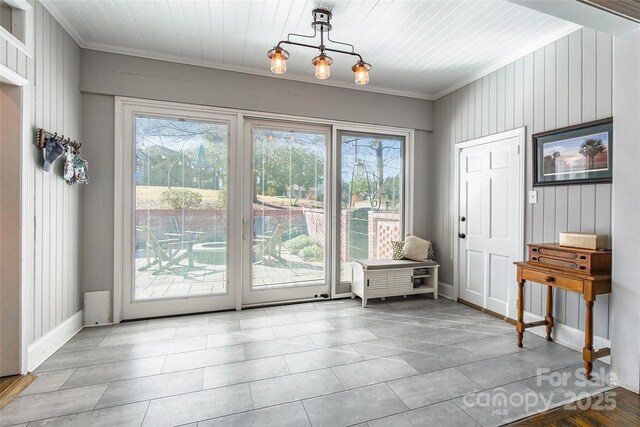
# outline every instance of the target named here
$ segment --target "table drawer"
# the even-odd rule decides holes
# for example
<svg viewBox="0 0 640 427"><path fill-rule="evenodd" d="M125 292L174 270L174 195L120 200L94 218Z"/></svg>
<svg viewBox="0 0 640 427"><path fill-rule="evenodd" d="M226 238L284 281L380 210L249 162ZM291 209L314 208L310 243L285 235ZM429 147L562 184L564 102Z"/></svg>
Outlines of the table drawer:
<svg viewBox="0 0 640 427"><path fill-rule="evenodd" d="M543 284L551 284L557 287L583 293L583 281L581 280L568 277L552 273L546 273L524 269L522 271L522 279Z"/></svg>

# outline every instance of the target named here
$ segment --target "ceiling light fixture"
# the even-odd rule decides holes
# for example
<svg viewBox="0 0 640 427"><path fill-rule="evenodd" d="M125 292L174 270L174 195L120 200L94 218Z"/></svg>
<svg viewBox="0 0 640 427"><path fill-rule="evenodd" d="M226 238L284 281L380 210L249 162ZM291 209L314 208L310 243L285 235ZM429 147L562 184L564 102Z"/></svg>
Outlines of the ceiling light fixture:
<svg viewBox="0 0 640 427"><path fill-rule="evenodd" d="M312 10L313 20L311 26L315 32L312 36L292 33L288 34L287 39L281 41L272 49L268 51L267 55L271 62L271 71L277 74L282 74L286 72L286 60L290 57L289 53L280 46L283 44L310 48L319 50L319 55L313 58L312 63L315 67L315 77L322 80L330 78L330 67L333 62L332 58L326 55L326 52L339 53L358 57L358 62L351 68L355 75L355 83L359 85L366 85L369 81L369 70L371 70L371 65L365 62L359 54L355 52L354 46L347 43L335 41L330 39L330 33L332 26L330 22L332 15L330 11L323 9L316 9ZM320 31L320 43L318 46L297 42L291 41L291 36L314 39ZM343 50L326 47L324 43L325 39L325 34L328 41L334 44L349 46L351 50Z"/></svg>

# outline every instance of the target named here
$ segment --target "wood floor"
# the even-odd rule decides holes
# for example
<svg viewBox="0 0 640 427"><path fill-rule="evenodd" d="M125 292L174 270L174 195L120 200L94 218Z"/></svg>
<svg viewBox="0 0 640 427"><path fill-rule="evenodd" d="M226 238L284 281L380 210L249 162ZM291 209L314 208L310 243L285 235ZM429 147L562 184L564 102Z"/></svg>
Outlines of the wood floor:
<svg viewBox="0 0 640 427"><path fill-rule="evenodd" d="M31 374L25 375L18 375L0 378L0 409L4 408L9 403L23 390L36 379L36 375Z"/></svg>
<svg viewBox="0 0 640 427"><path fill-rule="evenodd" d="M563 406L519 421L508 426L550 426L554 427L589 426L600 426L604 427L613 426L640 426L640 395L622 388L617 388L584 400L579 403L572 405L573 410L568 409ZM606 409L612 407L608 402L615 402L615 407L611 409Z"/></svg>

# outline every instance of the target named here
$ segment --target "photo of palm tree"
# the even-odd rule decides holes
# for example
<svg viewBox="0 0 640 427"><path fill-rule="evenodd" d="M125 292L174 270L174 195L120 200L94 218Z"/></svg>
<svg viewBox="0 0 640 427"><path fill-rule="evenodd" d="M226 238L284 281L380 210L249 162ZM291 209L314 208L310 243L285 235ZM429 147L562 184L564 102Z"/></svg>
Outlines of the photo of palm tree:
<svg viewBox="0 0 640 427"><path fill-rule="evenodd" d="M588 135L546 143L543 146L543 157L542 172L543 176L571 175L590 172L605 171L609 169L610 165L608 131L596 134Z"/></svg>

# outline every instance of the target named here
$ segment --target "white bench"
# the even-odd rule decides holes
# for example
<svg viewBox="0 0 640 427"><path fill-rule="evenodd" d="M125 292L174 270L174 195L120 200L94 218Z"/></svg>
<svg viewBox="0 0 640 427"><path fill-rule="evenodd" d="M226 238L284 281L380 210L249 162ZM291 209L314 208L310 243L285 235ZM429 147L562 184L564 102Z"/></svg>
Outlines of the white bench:
<svg viewBox="0 0 640 427"><path fill-rule="evenodd" d="M433 298L438 299L438 264L433 261L385 260L353 260L352 265L352 300L357 294L362 300L362 307L366 307L368 298L379 298L383 300L387 297L396 296L404 296L418 294L433 293ZM420 286L413 286L418 282Z"/></svg>

